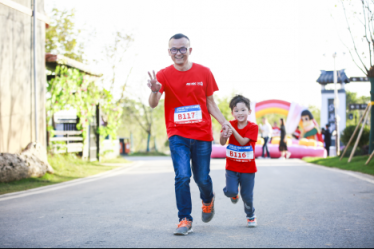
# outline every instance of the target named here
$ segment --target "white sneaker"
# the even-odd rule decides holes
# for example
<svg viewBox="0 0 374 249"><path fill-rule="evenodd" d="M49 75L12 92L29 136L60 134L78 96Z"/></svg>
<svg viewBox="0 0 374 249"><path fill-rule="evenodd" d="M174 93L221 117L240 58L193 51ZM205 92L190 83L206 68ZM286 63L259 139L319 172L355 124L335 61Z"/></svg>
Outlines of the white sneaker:
<svg viewBox="0 0 374 249"><path fill-rule="evenodd" d="M288 160L291 156L291 153L289 151L286 157L287 157Z"/></svg>
<svg viewBox="0 0 374 249"><path fill-rule="evenodd" d="M257 226L257 218L255 217L251 217L253 218L247 218L247 226L252 228Z"/></svg>

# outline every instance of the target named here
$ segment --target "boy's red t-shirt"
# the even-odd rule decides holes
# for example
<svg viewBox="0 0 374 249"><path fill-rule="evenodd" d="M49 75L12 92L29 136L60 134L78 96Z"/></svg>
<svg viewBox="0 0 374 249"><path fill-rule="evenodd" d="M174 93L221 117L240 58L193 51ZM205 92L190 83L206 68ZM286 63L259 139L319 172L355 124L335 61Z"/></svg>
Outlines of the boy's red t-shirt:
<svg viewBox="0 0 374 249"><path fill-rule="evenodd" d="M157 81L162 84L160 93L165 92L165 100L164 104L165 114L165 121L167 130L167 134L169 138L174 135L178 135L187 138L205 141L213 141L212 124L211 117L207 107L207 97L213 95L215 91L218 91L218 86L210 69L198 64L194 63L189 71L179 71L172 65L162 70L157 73Z"/></svg>
<svg viewBox="0 0 374 249"><path fill-rule="evenodd" d="M229 139L229 144L231 145L243 147L251 146L253 150L253 159L249 159L249 161L247 162L241 162L230 160L227 156L226 161L226 169L232 171L240 173L256 173L257 169L255 159L255 148L258 136L258 125L254 123L248 121L248 122L247 126L242 129L238 129L238 121L236 120L232 120L234 121L230 121L233 127L243 138L245 137L250 139L250 140L246 145L242 146L240 144L236 139L234 135L231 135Z"/></svg>

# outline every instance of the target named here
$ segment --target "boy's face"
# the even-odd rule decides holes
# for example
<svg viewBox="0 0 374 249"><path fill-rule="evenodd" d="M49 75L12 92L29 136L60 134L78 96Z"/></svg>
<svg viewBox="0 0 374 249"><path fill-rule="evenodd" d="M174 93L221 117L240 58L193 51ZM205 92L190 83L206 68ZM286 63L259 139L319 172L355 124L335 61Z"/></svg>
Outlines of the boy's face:
<svg viewBox="0 0 374 249"><path fill-rule="evenodd" d="M232 114L237 121L239 122L243 122L247 121L248 117L248 114L249 116L251 112L244 103L239 103L233 108L232 113Z"/></svg>

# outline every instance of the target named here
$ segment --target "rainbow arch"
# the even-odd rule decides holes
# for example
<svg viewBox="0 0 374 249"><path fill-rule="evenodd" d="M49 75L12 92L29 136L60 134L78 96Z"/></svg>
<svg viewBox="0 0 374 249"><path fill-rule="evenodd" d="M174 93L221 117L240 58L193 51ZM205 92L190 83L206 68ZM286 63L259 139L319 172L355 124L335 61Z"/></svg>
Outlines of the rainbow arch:
<svg viewBox="0 0 374 249"><path fill-rule="evenodd" d="M283 115L288 116L291 104L291 103L285 101L279 100L268 100L256 103L255 109L256 119L265 115L274 113Z"/></svg>

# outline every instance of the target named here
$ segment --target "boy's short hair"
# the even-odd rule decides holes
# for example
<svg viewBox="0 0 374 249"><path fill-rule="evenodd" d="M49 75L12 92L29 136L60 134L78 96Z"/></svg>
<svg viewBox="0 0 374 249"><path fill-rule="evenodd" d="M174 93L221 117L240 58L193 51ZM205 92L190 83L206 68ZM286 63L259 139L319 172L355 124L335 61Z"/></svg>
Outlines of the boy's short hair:
<svg viewBox="0 0 374 249"><path fill-rule="evenodd" d="M236 95L230 102L230 107L233 112L234 106L235 108L238 103L244 103L248 109L249 110L251 110L250 105L250 100L247 98L241 95Z"/></svg>

